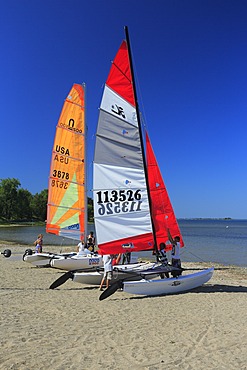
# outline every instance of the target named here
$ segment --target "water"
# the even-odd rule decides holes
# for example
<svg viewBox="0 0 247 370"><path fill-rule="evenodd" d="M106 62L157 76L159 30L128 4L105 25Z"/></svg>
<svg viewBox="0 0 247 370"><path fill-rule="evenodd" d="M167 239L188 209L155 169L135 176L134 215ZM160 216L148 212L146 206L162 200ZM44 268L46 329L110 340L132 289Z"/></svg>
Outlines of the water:
<svg viewBox="0 0 247 370"><path fill-rule="evenodd" d="M217 262L226 265L234 265L247 267L247 220L179 220L179 225L185 242L185 246L181 251L181 257L182 261L191 262L198 262L202 261L209 262ZM76 246L79 242L75 240L71 240L50 234L46 234L45 227L39 226L20 227L16 226L14 227L0 227L0 240L12 241L18 244L26 244L32 247L34 241L39 233L44 234L44 245L69 246ZM151 258L151 252L140 252L137 257L146 257ZM94 226L90 224L87 231L94 231Z"/></svg>
<svg viewBox="0 0 247 370"><path fill-rule="evenodd" d="M181 220L179 223L185 244L184 252L181 257L185 261L199 261L198 256L201 260L206 261L217 262L228 265L230 264L247 267L247 220Z"/></svg>
<svg viewBox="0 0 247 370"><path fill-rule="evenodd" d="M76 246L79 242L78 240L74 240L66 238L51 234L46 233L45 226L11 226L9 227L0 227L0 240L15 242L18 244L25 244L31 246L33 246L34 241L37 239L38 234L43 234L44 238L44 245L67 246ZM95 231L94 225L90 224L88 227L88 231Z"/></svg>

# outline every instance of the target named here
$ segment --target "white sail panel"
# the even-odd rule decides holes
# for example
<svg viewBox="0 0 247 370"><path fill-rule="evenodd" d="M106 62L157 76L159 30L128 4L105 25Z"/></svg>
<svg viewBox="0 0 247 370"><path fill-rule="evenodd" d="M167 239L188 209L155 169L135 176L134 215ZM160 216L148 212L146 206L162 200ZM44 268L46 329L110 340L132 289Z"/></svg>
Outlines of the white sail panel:
<svg viewBox="0 0 247 370"><path fill-rule="evenodd" d="M138 126L137 120L137 116L135 107L133 106L108 87L109 86L105 85L101 104L100 109L101 109L121 119L122 119L136 127Z"/></svg>
<svg viewBox="0 0 247 370"><path fill-rule="evenodd" d="M142 212L138 217L137 213L128 214L128 218L124 215L119 215L116 217L99 218L95 218L95 224L97 231L97 240L99 245L109 242L124 239L128 236L128 238L134 242L136 237L139 235L143 235L148 233L152 233L152 228L150 224L150 218L149 211L145 212Z"/></svg>
<svg viewBox="0 0 247 370"><path fill-rule="evenodd" d="M139 169L108 165L104 164L100 164L94 163L94 190L98 189L102 190L107 189L146 189L146 183L143 169Z"/></svg>

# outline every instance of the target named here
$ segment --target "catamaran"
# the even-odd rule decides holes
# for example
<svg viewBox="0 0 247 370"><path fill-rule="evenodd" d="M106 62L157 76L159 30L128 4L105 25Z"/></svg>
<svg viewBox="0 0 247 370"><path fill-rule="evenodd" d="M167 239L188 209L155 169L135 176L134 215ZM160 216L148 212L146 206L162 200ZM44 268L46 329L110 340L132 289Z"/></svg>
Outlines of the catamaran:
<svg viewBox="0 0 247 370"><path fill-rule="evenodd" d="M127 292L135 294L152 295L175 293L195 288L207 282L213 274L213 268L174 278L163 278L164 274L182 270L169 265L164 265L158 261L159 251L159 245L165 242L167 251L173 247L168 240L176 236L180 236L180 246L184 246L182 235L151 145L150 140L146 132L146 156L145 154L140 115L136 94L128 32L126 27L126 40L123 41L111 67L105 86L101 103L96 138L94 161L94 210L95 226L99 249L102 254L113 254L154 250L157 257L157 263L133 265L120 265L114 268L115 278L112 285L101 294L100 299L105 299L119 288ZM98 268L93 271L69 271L54 282L50 288L54 289L69 279L73 281L88 284L99 284L102 277L103 268Z"/></svg>
<svg viewBox="0 0 247 370"><path fill-rule="evenodd" d="M125 26L126 39L122 43L113 62L105 85L99 114L94 161L94 215L98 246L102 254L111 254L152 250L158 255L160 242L166 243L166 249L170 249L169 239L179 236L182 248L184 244L181 233L166 189L155 158L148 135L146 139L147 150L145 154L140 112L139 110L133 70L128 28ZM164 278L164 272L177 269L172 266L159 266L136 273L142 280L132 281L125 279L114 284L101 294L100 299L106 298L120 287L125 291L133 294L154 295L176 293L197 287L208 281L213 273L213 268L204 270L197 273L171 278ZM150 279L157 271L161 277L157 279Z"/></svg>
<svg viewBox="0 0 247 370"><path fill-rule="evenodd" d="M85 85L74 84L66 98L57 125L52 154L49 179L46 232L75 240L78 244L81 240L86 246L87 232L87 199L86 154L86 138L87 128L85 122ZM68 270L78 268L89 268L102 265L102 256L92 253L86 254L73 252L75 253L56 254L52 253L28 253L22 258L26 261L39 266L51 265L50 266Z"/></svg>

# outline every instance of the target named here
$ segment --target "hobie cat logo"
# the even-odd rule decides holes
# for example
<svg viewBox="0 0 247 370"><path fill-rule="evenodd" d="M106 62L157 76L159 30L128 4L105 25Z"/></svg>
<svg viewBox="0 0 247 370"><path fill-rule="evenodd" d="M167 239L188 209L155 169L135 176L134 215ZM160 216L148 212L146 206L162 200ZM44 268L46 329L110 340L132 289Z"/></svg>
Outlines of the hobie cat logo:
<svg viewBox="0 0 247 370"><path fill-rule="evenodd" d="M125 243L127 244L122 244L122 248L127 249L133 249L134 248L134 244L132 243Z"/></svg>
<svg viewBox="0 0 247 370"><path fill-rule="evenodd" d="M124 111L124 109L116 104L114 105L112 105L112 107L111 111L116 114L124 118L125 119L126 117Z"/></svg>

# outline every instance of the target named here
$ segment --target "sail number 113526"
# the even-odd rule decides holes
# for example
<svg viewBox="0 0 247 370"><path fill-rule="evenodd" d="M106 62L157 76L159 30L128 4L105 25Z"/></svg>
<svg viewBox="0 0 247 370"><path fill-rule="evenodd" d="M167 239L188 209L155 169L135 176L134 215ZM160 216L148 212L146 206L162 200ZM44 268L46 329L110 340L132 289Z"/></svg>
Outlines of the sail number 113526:
<svg viewBox="0 0 247 370"><path fill-rule="evenodd" d="M129 189L127 190L122 190L102 191L96 192L97 199L96 201L99 207L98 210L99 215L119 213L122 212L127 213L125 212L141 211L141 205L142 201L141 190L139 189L135 191Z"/></svg>

